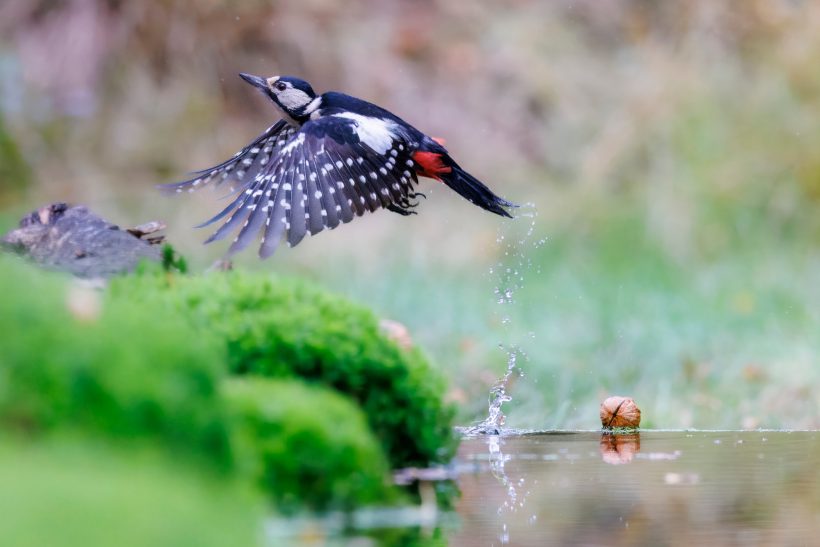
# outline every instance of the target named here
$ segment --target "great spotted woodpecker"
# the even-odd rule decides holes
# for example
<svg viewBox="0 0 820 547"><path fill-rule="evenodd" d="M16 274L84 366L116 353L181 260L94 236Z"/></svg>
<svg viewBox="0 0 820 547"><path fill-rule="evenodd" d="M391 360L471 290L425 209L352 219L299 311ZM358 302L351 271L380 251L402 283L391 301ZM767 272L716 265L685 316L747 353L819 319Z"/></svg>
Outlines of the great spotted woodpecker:
<svg viewBox="0 0 820 547"><path fill-rule="evenodd" d="M404 215L414 214L415 199L424 194L414 191L420 175L442 182L472 203L501 216L511 217L507 209L517 206L496 195L481 182L462 169L450 156L440 140L429 137L390 112L366 101L336 92L317 95L306 81L293 77L277 76L267 78L241 73L243 79L263 92L283 113L283 117L230 159L210 168L195 172L193 178L161 187L175 192L192 191L210 184L217 186L227 181L232 183L230 204L199 228L225 220L206 243L221 239L236 229L238 233L229 250L229 255L244 248L262 231L260 257L265 258L273 254L284 235L290 247L298 244L307 233L315 234L326 228L330 229L380 207Z"/></svg>

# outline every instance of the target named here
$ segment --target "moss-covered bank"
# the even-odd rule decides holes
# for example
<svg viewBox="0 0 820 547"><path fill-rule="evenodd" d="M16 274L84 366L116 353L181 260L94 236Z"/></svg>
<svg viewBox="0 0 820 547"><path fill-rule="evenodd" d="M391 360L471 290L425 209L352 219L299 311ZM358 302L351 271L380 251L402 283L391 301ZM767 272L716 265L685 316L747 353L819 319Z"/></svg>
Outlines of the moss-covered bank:
<svg viewBox="0 0 820 547"><path fill-rule="evenodd" d="M166 276L146 274L135 278L121 278L113 282L111 296L114 301L138 300L170 315L186 319L202 336L223 343L229 369L232 374L277 377L297 377L335 389L352 397L361 405L372 428L383 444L393 467L428 464L447 460L453 455L452 408L442 402L445 388L442 378L418 349L403 350L381 333L377 318L368 309L298 280L238 272L216 272L206 276Z"/></svg>
<svg viewBox="0 0 820 547"><path fill-rule="evenodd" d="M223 389L231 411L233 443L243 475L251 476L270 497L281 512L297 511L306 505L316 510L351 509L356 504L388 503L395 499L388 486L388 466L380 445L373 436L362 413L352 401L327 389L305 385L297 380L279 380L245 378L228 381Z"/></svg>
<svg viewBox="0 0 820 547"><path fill-rule="evenodd" d="M0 255L0 282L7 293L0 303L0 433L25 448L5 454L6 460L66 437L110 445L120 453L148 451L221 480L242 483L269 498L280 511L348 509L357 505L395 503L404 497L390 484L390 466L444 461L452 455L451 410L442 403L443 384L418 350L404 351L380 334L376 318L365 309L300 282L234 273L195 277L152 270L117 279L104 291L87 288L59 274L43 272L14 257Z"/></svg>

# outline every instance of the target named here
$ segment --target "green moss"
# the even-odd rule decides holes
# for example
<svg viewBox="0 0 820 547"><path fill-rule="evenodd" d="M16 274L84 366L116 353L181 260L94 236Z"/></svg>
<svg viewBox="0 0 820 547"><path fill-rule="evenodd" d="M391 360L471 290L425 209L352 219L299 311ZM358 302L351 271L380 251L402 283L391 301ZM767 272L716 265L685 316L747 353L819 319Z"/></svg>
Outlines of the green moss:
<svg viewBox="0 0 820 547"><path fill-rule="evenodd" d="M231 272L196 277L152 275L116 280L112 288L115 300L156 298L195 325L202 336L219 340L227 347L229 368L233 373L278 377L297 377L333 388L352 397L361 404L372 428L382 443L393 466L421 465L448 460L452 455L455 444L451 428L453 409L443 403L444 385L441 377L418 350L403 351L381 334L376 317L366 308L297 280Z"/></svg>
<svg viewBox="0 0 820 547"><path fill-rule="evenodd" d="M382 547L447 547L448 543L445 533L441 528L433 528L435 529L413 527L411 528L388 528L371 531L366 535Z"/></svg>
<svg viewBox="0 0 820 547"><path fill-rule="evenodd" d="M3 349L0 364L0 423L4 428L31 433L38 433L71 427L123 439L147 439L158 441L172 451L183 450L224 466L230 458L228 435L217 389L218 381L224 369L219 348L198 336L184 320L125 302L110 301L101 306L102 294L67 283L64 277L39 271L13 257L0 257L0 282L6 291L0 302L0 337Z"/></svg>
<svg viewBox="0 0 820 547"><path fill-rule="evenodd" d="M247 378L228 381L225 391L235 423L232 430L241 465L274 500L278 509L287 512L301 509L306 504L314 510L349 509L357 505L384 502L392 497L388 474L388 466L379 444L373 436L360 409L348 399L325 388L307 386L298 380L275 380Z"/></svg>
<svg viewBox="0 0 820 547"><path fill-rule="evenodd" d="M262 523L264 505L261 500L221 477L198 473L181 463L171 463L165 458L150 453L127 451L90 443L85 439L59 438L48 442L26 443L3 435L0 447L0 527L3 531L3 544L19 547L83 547L115 544L122 547L152 546L207 547L262 544Z"/></svg>
<svg viewBox="0 0 820 547"><path fill-rule="evenodd" d="M155 449L190 462L207 461L207 466L243 477L263 490L281 511L343 509L370 503L384 504L396 500L396 490L388 484L389 467L384 451L355 400L321 385L308 385L290 372L287 379L230 378L228 362L234 363L226 332L236 332L212 313L229 307L225 300L211 313L191 303L198 299L211 304L230 297L229 277L217 275L201 280L162 272L142 278L119 278L112 295L86 288L62 275L41 271L15 257L0 255L0 282L7 292L0 306L0 430L33 439L50 439L68 434L88 439L101 439L136 450ZM407 366L398 352L393 369L407 373ZM236 311L224 317L246 325L244 316ZM389 393L379 393L384 405L390 404ZM419 421L409 427L423 428L427 425ZM252 320L268 330L272 325ZM206 330L206 321L216 324Z"/></svg>
<svg viewBox="0 0 820 547"><path fill-rule="evenodd" d="M187 273L188 267L186 259L175 250L172 245L165 243L162 248L162 258L161 263L164 271L171 272Z"/></svg>

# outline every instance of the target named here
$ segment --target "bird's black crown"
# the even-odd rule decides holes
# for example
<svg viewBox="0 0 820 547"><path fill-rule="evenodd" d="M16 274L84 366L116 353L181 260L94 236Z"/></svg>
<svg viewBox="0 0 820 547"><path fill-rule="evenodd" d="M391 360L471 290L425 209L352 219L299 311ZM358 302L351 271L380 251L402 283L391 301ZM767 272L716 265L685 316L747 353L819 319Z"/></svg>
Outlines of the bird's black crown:
<svg viewBox="0 0 820 547"><path fill-rule="evenodd" d="M290 84L291 87L302 91L313 99L316 95L311 85L306 81L295 77L289 76L280 76L273 84L274 86L279 83Z"/></svg>
<svg viewBox="0 0 820 547"><path fill-rule="evenodd" d="M306 120L309 116L319 105L322 100L314 101L317 97L309 83L301 79L289 76L274 76L266 79L255 75L240 73L241 77L247 82L256 87L279 107L286 116L301 123Z"/></svg>

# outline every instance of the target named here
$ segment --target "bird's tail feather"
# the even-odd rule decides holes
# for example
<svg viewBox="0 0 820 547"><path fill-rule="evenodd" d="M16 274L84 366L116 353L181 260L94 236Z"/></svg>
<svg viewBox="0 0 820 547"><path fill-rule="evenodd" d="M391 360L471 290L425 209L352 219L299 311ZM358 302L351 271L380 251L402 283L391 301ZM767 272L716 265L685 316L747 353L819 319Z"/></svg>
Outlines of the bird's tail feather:
<svg viewBox="0 0 820 547"><path fill-rule="evenodd" d="M508 201L495 194L484 184L457 165L452 165L451 171L439 175L441 179L447 186L472 203L488 211L504 217L513 218L507 209L510 208L516 208L519 206Z"/></svg>

